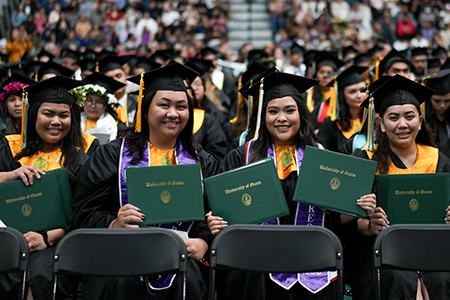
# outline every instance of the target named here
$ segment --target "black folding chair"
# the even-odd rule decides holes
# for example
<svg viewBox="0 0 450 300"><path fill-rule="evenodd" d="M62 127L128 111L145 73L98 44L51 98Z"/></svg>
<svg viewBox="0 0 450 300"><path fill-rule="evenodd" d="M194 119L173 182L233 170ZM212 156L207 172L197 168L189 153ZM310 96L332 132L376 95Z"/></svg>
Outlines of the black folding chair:
<svg viewBox="0 0 450 300"><path fill-rule="evenodd" d="M215 270L236 270L265 273L290 273L324 271L338 271L338 299L343 299L343 281L342 277L343 265L343 251L341 243L335 234L326 228L313 226L304 226L282 225L277 226L247 225L232 225L221 231L214 239L211 247L210 276L210 300L215 299Z"/></svg>
<svg viewBox="0 0 450 300"><path fill-rule="evenodd" d="M58 278L58 274L74 275L116 277L141 276L176 273L181 273L183 277L182 295L185 300L186 292L187 252L186 247L181 237L175 232L169 229L155 228L120 229L105 229L78 229L67 234L56 246L53 268L54 278L53 299L55 299Z"/></svg>
<svg viewBox="0 0 450 300"><path fill-rule="evenodd" d="M373 252L374 264L375 291L376 299L381 299L381 278L380 273L380 268L419 271L434 271L439 272L446 271L450 271L450 261L449 257L450 249L450 226L445 224L440 225L428 224L411 225L394 225L382 230L375 240Z"/></svg>
<svg viewBox="0 0 450 300"><path fill-rule="evenodd" d="M7 227L2 227L0 230L0 273L22 272L21 287L18 299L25 299L26 288L26 278L29 250L27 241L19 231L15 229Z"/></svg>

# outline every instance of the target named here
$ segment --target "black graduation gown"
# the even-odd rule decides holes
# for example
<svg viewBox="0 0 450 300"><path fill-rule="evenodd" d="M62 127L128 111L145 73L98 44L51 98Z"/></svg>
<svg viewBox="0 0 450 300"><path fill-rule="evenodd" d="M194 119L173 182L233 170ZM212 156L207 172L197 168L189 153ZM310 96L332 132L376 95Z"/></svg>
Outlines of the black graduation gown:
<svg viewBox="0 0 450 300"><path fill-rule="evenodd" d="M223 128L224 128L228 122L228 118L227 120L225 113L221 112L204 94L204 98L201 104L201 109L205 110L206 113L210 114L213 118L217 120L222 129Z"/></svg>
<svg viewBox="0 0 450 300"><path fill-rule="evenodd" d="M27 277L27 282L31 288L34 300L44 300L51 299L53 290L52 271L53 259L55 247L51 247L44 250L30 253ZM15 299L19 293L21 276L17 273L5 274L0 275L0 299ZM4 137L0 139L0 172L6 172L14 170L20 167L20 163L16 162L13 157L7 140ZM79 279L69 276L59 276L57 295L57 299L64 299L68 297L79 283ZM82 151L77 152L78 158L74 170L75 176L89 157ZM70 184L73 194L75 185L73 179L69 179ZM72 224L64 228L66 232L72 230Z"/></svg>
<svg viewBox="0 0 450 300"><path fill-rule="evenodd" d="M433 122L427 122L434 125L432 129L434 131L436 138L436 143L438 146L440 150L441 150L449 139L448 125L448 121L449 120L445 119L441 122L434 114L431 118L433 119Z"/></svg>
<svg viewBox="0 0 450 300"><path fill-rule="evenodd" d="M267 274L250 273L232 271L228 272L218 272L217 277L217 289L218 299L252 299L276 300L289 299L336 299L336 294L335 290L337 287L336 281L329 284L329 286L316 294L310 293L299 284L295 284L290 290L285 290L272 281ZM294 225L297 206L297 202L292 200L298 177L296 172L292 172L287 178L281 181L282 188L289 208L289 215L279 218L281 224ZM230 151L222 162L219 172L223 172L245 165L245 144ZM339 215L327 212L325 219L325 227L329 228L333 228Z"/></svg>
<svg viewBox="0 0 450 300"><path fill-rule="evenodd" d="M222 129L217 121L209 114L205 113L202 125L198 131L194 135L195 138L205 151L213 155L218 162L220 163L225 156L228 151L229 146L225 135Z"/></svg>
<svg viewBox="0 0 450 300"><path fill-rule="evenodd" d="M373 285L374 281L373 273L372 252L375 236L359 236L354 228L352 232L347 232L347 237L345 246L346 250L344 254L346 262L345 277L352 289L354 300L359 300L374 299L374 289ZM418 275L417 272L410 271L385 270L384 268L381 272L381 283L382 299L416 299ZM430 299L450 299L450 273L420 272L422 278L429 293ZM450 172L450 159L440 152L439 153L436 173ZM391 151L391 160L397 168L406 169L406 165ZM369 159L367 153L363 150L357 150L352 155L362 158ZM357 226L355 222L353 226Z"/></svg>
<svg viewBox="0 0 450 300"><path fill-rule="evenodd" d="M75 228L107 228L116 217L120 208L118 182L118 173L120 154L121 140L119 139L102 146L92 155L90 159L81 170L77 180L74 201ZM178 299L181 277L177 276L171 288L156 292L147 290L147 284L139 278L85 278L82 283L83 299ZM197 264L192 261L189 265L188 276L188 299L201 299L207 292ZM206 222L195 222L189 233L190 238L201 238L209 244L212 240L212 235ZM212 155L202 151L200 153L204 160L202 167L202 173L204 178L215 175L218 167L217 163ZM205 200L205 212L210 210Z"/></svg>
<svg viewBox="0 0 450 300"><path fill-rule="evenodd" d="M345 153L345 145L349 140L343 135L336 122L331 121L331 117L327 117L323 122L319 129L318 135L319 141L324 147L326 149L332 151L341 153Z"/></svg>

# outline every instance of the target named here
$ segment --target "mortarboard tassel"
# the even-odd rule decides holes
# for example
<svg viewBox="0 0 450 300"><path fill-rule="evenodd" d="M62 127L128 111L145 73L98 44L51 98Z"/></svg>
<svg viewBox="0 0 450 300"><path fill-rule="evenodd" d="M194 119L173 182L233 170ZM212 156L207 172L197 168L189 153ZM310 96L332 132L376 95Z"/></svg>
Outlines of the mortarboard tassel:
<svg viewBox="0 0 450 300"><path fill-rule="evenodd" d="M375 62L374 64L375 70L375 81L379 79L380 78L379 69L380 62L382 61L383 57L379 57Z"/></svg>
<svg viewBox="0 0 450 300"><path fill-rule="evenodd" d="M239 110L242 104L243 100L243 96L238 91L238 100L236 116L231 120L229 121L234 124L238 119L239 115ZM238 89L239 91L242 87L242 76L239 76L238 85Z"/></svg>
<svg viewBox="0 0 450 300"><path fill-rule="evenodd" d="M336 119L338 119L339 110L338 95L338 90L336 77L333 78L334 82L333 86L331 89L332 91L331 96L329 102L328 112L327 113L333 123Z"/></svg>
<svg viewBox="0 0 450 300"><path fill-rule="evenodd" d="M260 89L259 94L258 109L257 122L255 130L255 135L253 139L254 142L258 139L262 116L261 115L262 111L262 107L264 94L264 78L262 78L260 82Z"/></svg>
<svg viewBox="0 0 450 300"><path fill-rule="evenodd" d="M99 70L99 64L97 60L96 63L95 72L97 72L98 74Z"/></svg>
<svg viewBox="0 0 450 300"><path fill-rule="evenodd" d="M239 146L240 146L246 143L246 140L250 126L250 121L253 108L253 96L249 95L248 98L248 104L247 119L247 123L245 131L242 132L239 138ZM252 84L252 80L250 83L250 87Z"/></svg>
<svg viewBox="0 0 450 300"><path fill-rule="evenodd" d="M35 82L36 82L40 81L38 79L38 71L40 70L36 70L35 75Z"/></svg>
<svg viewBox="0 0 450 300"><path fill-rule="evenodd" d="M312 113L314 111L315 105L313 98L313 87L306 91L307 94L306 105L309 112L310 113Z"/></svg>
<svg viewBox="0 0 450 300"><path fill-rule="evenodd" d="M20 141L21 149L24 149L26 146L26 134L27 128L28 108L28 94L26 90L26 87L23 87L22 100L22 111L21 130Z"/></svg>
<svg viewBox="0 0 450 300"><path fill-rule="evenodd" d="M141 132L142 121L141 119L142 101L143 94L144 78L144 73L141 73L141 77L139 87L138 103L137 108L135 124L135 132Z"/></svg>
<svg viewBox="0 0 450 300"><path fill-rule="evenodd" d="M420 106L421 112L425 119L425 100ZM421 80L420 84L421 82L421 85L425 86L425 80L431 77L431 75L425 77Z"/></svg>
<svg viewBox="0 0 450 300"><path fill-rule="evenodd" d="M371 151L375 151L375 121L374 123L375 116L375 112L374 99L372 95L370 95L369 103L368 116L368 121L367 138L367 142L363 149Z"/></svg>

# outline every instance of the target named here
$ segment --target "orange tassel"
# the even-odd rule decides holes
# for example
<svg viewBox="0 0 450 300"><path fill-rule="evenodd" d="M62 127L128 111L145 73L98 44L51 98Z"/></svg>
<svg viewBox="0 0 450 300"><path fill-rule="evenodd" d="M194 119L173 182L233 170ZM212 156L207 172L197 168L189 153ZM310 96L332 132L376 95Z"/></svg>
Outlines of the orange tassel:
<svg viewBox="0 0 450 300"><path fill-rule="evenodd" d="M135 128L135 132L141 132L142 121L141 119L142 101L143 94L144 80L144 73L141 73L141 77L140 81L139 90L138 103L136 115Z"/></svg>

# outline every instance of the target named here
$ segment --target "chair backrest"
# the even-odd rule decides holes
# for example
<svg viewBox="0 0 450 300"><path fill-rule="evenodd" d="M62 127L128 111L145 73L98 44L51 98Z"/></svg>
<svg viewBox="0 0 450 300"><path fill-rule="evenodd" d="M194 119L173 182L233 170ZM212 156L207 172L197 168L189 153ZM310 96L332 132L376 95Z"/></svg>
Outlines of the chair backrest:
<svg viewBox="0 0 450 300"><path fill-rule="evenodd" d="M2 227L0 230L0 273L19 272L23 272L20 294L17 298L24 299L25 295L25 280L28 262L29 251L28 244L26 240L22 234L18 230L8 227Z"/></svg>
<svg viewBox="0 0 450 300"><path fill-rule="evenodd" d="M343 252L341 243L334 233L324 227L310 226L300 226L286 225L272 226L250 225L232 225L221 231L214 239L211 249L211 267L218 269L232 269L267 273L272 272L294 273L301 272L322 271L343 270Z"/></svg>
<svg viewBox="0 0 450 300"><path fill-rule="evenodd" d="M111 277L120 276L139 276L185 272L187 271L187 250L182 238L172 230L159 228L113 229L77 229L64 236L56 247L53 268L53 274L61 274Z"/></svg>
<svg viewBox="0 0 450 300"><path fill-rule="evenodd" d="M450 226L446 224L439 225L433 224L407 224L403 225L394 225L382 230L375 240L373 252L374 264L375 269L383 267L388 268L421 271L450 271L450 260L449 256L450 250Z"/></svg>
<svg viewBox="0 0 450 300"><path fill-rule="evenodd" d="M19 231L15 229L8 227L2 227L0 230L0 273L4 273L22 271L26 271L29 251L27 241Z"/></svg>

